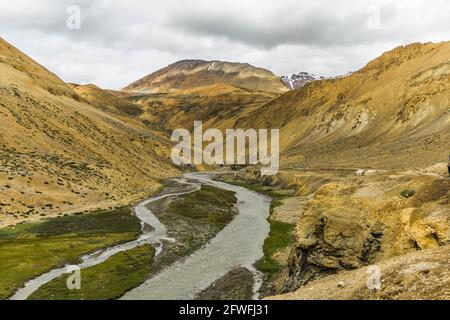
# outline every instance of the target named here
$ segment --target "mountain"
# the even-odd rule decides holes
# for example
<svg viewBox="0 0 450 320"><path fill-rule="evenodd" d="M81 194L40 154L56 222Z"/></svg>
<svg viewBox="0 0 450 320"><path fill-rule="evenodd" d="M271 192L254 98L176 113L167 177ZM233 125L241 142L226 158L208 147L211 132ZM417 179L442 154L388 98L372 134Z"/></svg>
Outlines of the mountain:
<svg viewBox="0 0 450 320"><path fill-rule="evenodd" d="M183 60L172 64L145 77L131 84L122 90L129 92L146 93L153 93L172 92L180 90L187 90L215 84L228 84L245 89L260 91L271 93L282 93L288 90L281 80L271 72L265 69L252 66L249 64L218 61L188 60Z"/></svg>
<svg viewBox="0 0 450 320"><path fill-rule="evenodd" d="M297 74L293 74L290 76L285 76L281 77L281 78L283 82L288 88L293 89L297 89L302 87L308 83L319 79L318 77L313 74L311 74L307 72L301 72Z"/></svg>
<svg viewBox="0 0 450 320"><path fill-rule="evenodd" d="M281 146L284 159L283 163L287 166L314 167L327 167L378 168L388 169L399 168L424 167L447 160L450 147L450 41L436 44L431 43L423 44L418 43L400 47L386 53L368 64L360 70L346 77L314 81L297 90L290 91L268 103L246 117L239 120L236 125L241 127L258 128L280 128Z"/></svg>
<svg viewBox="0 0 450 320"><path fill-rule="evenodd" d="M124 205L141 198L159 187L158 179L177 174L170 161L170 144L164 135L147 127L139 119L100 110L104 97L106 109L117 108L117 112L128 113L131 105L104 93L97 87L70 87L55 75L0 38L0 222L0 226L52 216L83 211ZM95 100L85 92L101 93ZM133 112L138 109L134 106Z"/></svg>

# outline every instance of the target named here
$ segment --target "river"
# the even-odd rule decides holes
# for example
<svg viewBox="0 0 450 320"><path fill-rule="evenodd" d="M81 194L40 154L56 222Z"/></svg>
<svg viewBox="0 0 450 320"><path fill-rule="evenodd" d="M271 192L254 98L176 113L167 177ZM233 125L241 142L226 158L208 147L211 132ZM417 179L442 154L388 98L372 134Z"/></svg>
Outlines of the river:
<svg viewBox="0 0 450 320"><path fill-rule="evenodd" d="M263 257L263 244L269 233L270 227L268 222L270 201L267 197L245 188L213 180L213 174L207 173L188 173L179 179L175 179L178 183L186 185L186 190L178 193L169 193L150 198L136 205L134 209L136 216L142 221L144 231L138 239L84 256L79 267L83 269L102 263L112 256L119 252L129 250L146 243L150 243L155 246L157 255L162 251L164 239L171 240L167 238L166 228L146 206L150 203L169 197L195 192L204 184L235 192L237 200L238 215L205 246L186 258L164 269L141 285L125 294L121 299L130 300L191 299L199 292L204 289L236 267L244 267L253 272L255 280L254 291L254 298L258 297L257 292L261 284L261 275L253 266L256 261ZM22 300L26 299L41 286L66 273L68 267L63 267L46 273L30 281L12 296L11 300ZM152 226L151 230L144 228L144 224Z"/></svg>

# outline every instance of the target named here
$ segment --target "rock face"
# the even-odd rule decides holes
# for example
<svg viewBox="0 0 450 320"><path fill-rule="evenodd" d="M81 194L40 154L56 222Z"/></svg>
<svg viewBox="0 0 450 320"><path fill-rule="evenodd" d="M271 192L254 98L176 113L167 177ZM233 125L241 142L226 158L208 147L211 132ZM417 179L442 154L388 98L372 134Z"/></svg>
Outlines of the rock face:
<svg viewBox="0 0 450 320"><path fill-rule="evenodd" d="M402 176L386 180L384 173L377 176L352 179L346 178L336 182L326 183L317 190L313 199L308 202L305 210L298 221L296 230L297 242L291 253L289 263L289 279L285 286L285 292L291 292L312 281L345 270L356 269L413 251L432 249L450 244L450 181L426 176ZM414 190L414 196L406 198L402 195L404 190Z"/></svg>
<svg viewBox="0 0 450 320"><path fill-rule="evenodd" d="M285 93L288 89L281 80L271 72L265 69L252 66L249 64L218 61L188 60L183 60L172 64L141 79L127 86L124 90L129 92L152 93L171 92L181 90L191 89L216 84L228 84L245 89L261 91L271 93Z"/></svg>
<svg viewBox="0 0 450 320"><path fill-rule="evenodd" d="M450 300L450 270L447 265L450 258L450 245L430 250L413 252L398 257L394 257L378 263L377 266L371 266L349 271L344 271L338 274L313 281L290 293L269 298L271 299L292 300L379 300ZM368 287L368 278L378 272L381 282L379 286Z"/></svg>
<svg viewBox="0 0 450 320"><path fill-rule="evenodd" d="M296 89L300 88L304 86L308 83L319 79L318 77L313 74L311 74L307 72L301 72L297 74L293 74L290 76L284 76L281 78L283 82L288 88L292 89Z"/></svg>
<svg viewBox="0 0 450 320"><path fill-rule="evenodd" d="M387 171L377 171L367 175L356 175L362 170L348 169L281 170L276 176L262 177L256 169L246 168L236 172L235 176L241 180L296 191L294 197L282 200L282 205L275 208L272 217L290 223L295 223L295 242L281 262L288 267L277 278L272 280L273 294L287 293L280 299L341 299L354 299L420 297L419 293L415 292L413 280L421 272L411 272L406 275L399 274L395 267L386 269L389 275L383 274L383 286L388 275L389 287L377 292L366 291L367 267L375 265L383 268L393 262L396 266L407 264L407 256L413 254L413 262L419 268L423 263L428 264L429 250L437 250L447 256L450 246L450 181L447 177L446 167L437 164L423 170L399 172ZM428 292L422 292L423 297L443 298L449 295L441 284L450 282L448 272L442 273L444 262L436 258L433 263L437 265L430 274L430 279L421 278L416 280L423 288L435 288ZM325 292L318 290L322 285L330 291ZM400 279L405 279L405 283L399 284Z"/></svg>

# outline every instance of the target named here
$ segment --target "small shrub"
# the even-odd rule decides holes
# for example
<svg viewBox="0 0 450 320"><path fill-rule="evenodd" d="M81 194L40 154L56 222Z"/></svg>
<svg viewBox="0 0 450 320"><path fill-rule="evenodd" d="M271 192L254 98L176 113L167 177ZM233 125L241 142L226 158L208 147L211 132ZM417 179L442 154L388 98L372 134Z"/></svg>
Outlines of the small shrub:
<svg viewBox="0 0 450 320"><path fill-rule="evenodd" d="M417 191L410 189L406 189L401 192L401 196L403 196L405 198L410 198L414 196L416 192Z"/></svg>

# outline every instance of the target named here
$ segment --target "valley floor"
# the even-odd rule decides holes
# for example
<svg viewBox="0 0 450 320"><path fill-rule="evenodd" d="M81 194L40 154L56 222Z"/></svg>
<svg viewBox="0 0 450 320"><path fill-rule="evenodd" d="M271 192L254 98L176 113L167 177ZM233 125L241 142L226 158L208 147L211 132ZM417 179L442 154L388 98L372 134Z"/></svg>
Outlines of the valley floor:
<svg viewBox="0 0 450 320"><path fill-rule="evenodd" d="M137 287L169 266L182 260L202 247L218 234L237 214L235 196L233 192L203 184L196 192L191 185L181 184L175 181L168 181L159 196L172 195L147 205L163 224L167 231L167 237L162 239L162 250L156 250L144 241L131 249L116 253L105 261L81 270L82 285L80 290L68 290L66 282L69 275L62 275L44 284L29 295L29 299L62 300L96 300L117 299L130 290ZM106 247L110 247L120 242L133 241L147 229L153 229L152 225L142 225L129 207L116 210L88 213L48 219L38 223L31 223L0 229L0 262L8 272L3 272L0 276L0 298L8 298L29 280L49 271L53 268L59 268L67 263L78 264L81 256ZM234 299L241 297L251 298L253 294L254 279L251 272L244 268L241 273L246 280L246 286L239 292L228 291L229 287L219 291L221 295L225 294Z"/></svg>
<svg viewBox="0 0 450 320"><path fill-rule="evenodd" d="M264 257L254 266L264 274L264 281L260 291L261 296L271 299L450 299L450 276L448 265L450 250L450 179L446 176L444 163L425 169L400 172L351 169L294 169L284 170L274 177L261 177L256 169L244 169L233 174L221 175L220 180L247 188L272 198L269 220L271 231L264 244ZM144 246L113 256L105 262L86 271L92 285L85 288L82 295L70 293L65 287L65 278L61 277L46 284L32 295L31 299L115 299L161 270L197 250L214 237L235 215L233 194L206 185L196 192L179 197L171 197L148 205L168 229L168 236L176 241L165 241L163 253L155 257L153 248ZM135 240L140 232L140 225L127 208L116 210L62 217L0 229L0 261L8 271L0 276L0 296L5 299L31 278L68 262L76 263L80 255L120 242ZM197 295L196 299L251 299L253 281L248 269L236 268ZM370 274L369 266L376 266L381 272L381 290L369 290L367 284ZM170 182L165 187L165 194L186 190L183 186ZM103 224L105 219L114 223ZM106 276L98 277L99 272Z"/></svg>

